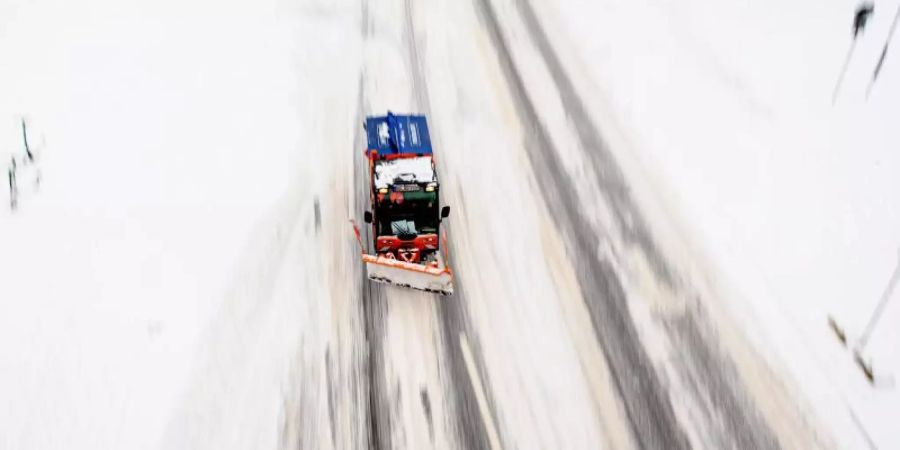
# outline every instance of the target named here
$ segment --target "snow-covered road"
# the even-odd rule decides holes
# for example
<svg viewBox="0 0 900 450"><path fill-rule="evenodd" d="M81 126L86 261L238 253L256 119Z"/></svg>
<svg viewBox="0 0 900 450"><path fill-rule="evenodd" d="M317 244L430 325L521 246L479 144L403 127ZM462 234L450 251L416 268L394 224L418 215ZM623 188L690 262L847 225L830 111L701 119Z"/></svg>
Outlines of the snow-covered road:
<svg viewBox="0 0 900 450"><path fill-rule="evenodd" d="M205 300L190 304L198 318L167 345L183 347L175 357L161 356L156 369L170 369L164 392L145 412L153 426L142 436L138 419L120 419L115 411L133 411L152 394L131 394L154 382L129 371L129 383L109 389L106 403L92 409L87 398L65 398L78 387L59 387L61 413L85 416L57 437L44 407L29 409L28 396L39 395L40 386L30 386L13 403L0 419L14 430L0 439L0 448L55 448L67 442L71 448L406 448L524 449L569 448L664 449L697 448L828 448L834 444L798 390L745 337L747 328L728 306L714 265L696 256L684 226L670 214L665 195L641 168L608 103L562 33L554 29L559 13L552 2L517 0L264 1L271 10L242 19L254 6L229 4L227 16L202 44L205 49L243 24L265 36L239 40L241 56L254 55L252 41L267 49L258 65L285 72L271 80L235 79L225 89L256 83L275 108L260 104L252 116L274 115L265 128L295 127L296 135L241 141L253 151L254 170L224 174L216 186L265 184L245 198L265 198L252 207L234 208L226 220L237 221L196 261L213 260L226 275L198 275L197 291L165 292L177 301ZM349 221L360 223L368 198L362 124L365 116L389 111L428 114L445 204L452 208L447 228L456 294L444 298L366 281ZM221 123L217 151L192 153L202 139L176 147L193 159L171 151L175 171L204 179L206 162L249 151L230 147L228 123ZM71 202L52 181L14 216L13 233L28 233L50 216L40 214ZM73 296L128 297L130 285L77 293ZM164 193L131 209L167 215ZM142 154L151 166L130 169L166 172L150 148ZM48 352L41 355L64 369L81 364ZM72 171L45 154L51 177ZM217 190L209 187L207 196L182 199L188 206L207 203ZM99 437L88 432L112 423L115 431ZM6 276L21 269L10 259L2 260ZM110 375L84 374L96 388ZM166 186L169 178L145 176L143 182ZM41 339L67 345L57 334L40 332ZM208 63L234 69L229 56ZM148 347L132 358L168 352ZM193 39L189 23L180 25L184 39ZM13 339L29 335L24 326L11 332ZM230 106L212 101L207 108L226 111ZM104 170L85 164L80 169L88 174ZM56 253L48 246L40 258L52 259ZM189 235L198 240L206 232L202 226ZM18 293L32 289L25 282L14 285ZM183 64L199 64L186 50ZM61 120L74 118L75 101ZM111 206L130 200L112 195ZM90 132L78 130L83 147ZM8 360L25 361L24 351ZM106 242L104 232L89 241ZM43 380L54 378L38 366ZM163 318L178 316L174 306Z"/></svg>
<svg viewBox="0 0 900 450"><path fill-rule="evenodd" d="M368 442L379 448L459 447L466 448L589 448L603 442L615 448L768 448L823 445L790 393L770 399L780 388L767 380L776 378L732 329L723 311L710 312L710 293L659 246L622 169L542 27L537 14L528 2L379 1L362 2L363 55L357 120L389 109L429 114L447 203L454 207L450 222L451 262L457 274L457 294L447 299L366 283L356 271L365 324L362 330L368 357L362 390L368 390ZM354 173L343 172L355 195L349 215L359 222L367 197L359 128L350 155ZM472 40L459 40L456 31L465 29ZM716 330L727 326L727 340Z"/></svg>

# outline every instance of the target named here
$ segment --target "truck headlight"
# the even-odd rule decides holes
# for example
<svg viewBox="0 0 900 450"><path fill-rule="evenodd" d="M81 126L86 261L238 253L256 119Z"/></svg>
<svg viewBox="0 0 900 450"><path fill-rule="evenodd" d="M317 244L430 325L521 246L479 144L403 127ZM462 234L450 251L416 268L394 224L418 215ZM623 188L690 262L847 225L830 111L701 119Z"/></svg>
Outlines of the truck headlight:
<svg viewBox="0 0 900 450"><path fill-rule="evenodd" d="M377 191L382 194L386 194L388 193L388 189L386 188L381 188Z"/></svg>
<svg viewBox="0 0 900 450"><path fill-rule="evenodd" d="M428 183L430 184L426 185L425 191L428 192L433 192L436 188L436 183Z"/></svg>

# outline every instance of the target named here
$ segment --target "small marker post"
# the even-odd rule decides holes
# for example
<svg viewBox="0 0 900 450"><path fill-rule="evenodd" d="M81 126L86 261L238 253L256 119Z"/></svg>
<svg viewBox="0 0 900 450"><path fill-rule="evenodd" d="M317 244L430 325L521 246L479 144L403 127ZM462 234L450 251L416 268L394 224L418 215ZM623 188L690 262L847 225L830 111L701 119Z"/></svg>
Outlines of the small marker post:
<svg viewBox="0 0 900 450"><path fill-rule="evenodd" d="M895 287L900 277L900 250L898 250L898 257L897 264L887 285L860 338L856 343L853 350L855 360L863 371L870 383L874 383L874 376L872 363L866 361L862 354L875 328L892 296Z"/></svg>
<svg viewBox="0 0 900 450"><path fill-rule="evenodd" d="M836 101L852 56L854 52L858 36L863 32L868 21L874 11L874 5L870 2L864 2L858 6L854 15L852 40L833 90L832 99L832 106Z"/></svg>

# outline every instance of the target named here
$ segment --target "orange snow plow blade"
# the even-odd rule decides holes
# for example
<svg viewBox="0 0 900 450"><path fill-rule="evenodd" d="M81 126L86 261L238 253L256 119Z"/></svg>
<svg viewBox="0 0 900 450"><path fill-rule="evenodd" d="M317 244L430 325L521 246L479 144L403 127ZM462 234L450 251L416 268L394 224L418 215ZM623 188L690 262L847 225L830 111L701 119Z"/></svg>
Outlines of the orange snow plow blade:
<svg viewBox="0 0 900 450"><path fill-rule="evenodd" d="M373 281L435 293L448 296L453 294L452 273L446 263L446 253L442 255L440 251L435 257L436 261L425 264L421 264L403 261L383 256L376 256L365 253L359 229L351 219L351 222L360 249L362 260L365 265L368 278ZM446 248L446 239L442 236L442 240Z"/></svg>
<svg viewBox="0 0 900 450"><path fill-rule="evenodd" d="M443 261L439 261L437 266L425 265L401 261L400 260L366 254L362 254L362 259L365 264L368 278L373 281L445 295L453 294L452 275L450 270L443 266Z"/></svg>

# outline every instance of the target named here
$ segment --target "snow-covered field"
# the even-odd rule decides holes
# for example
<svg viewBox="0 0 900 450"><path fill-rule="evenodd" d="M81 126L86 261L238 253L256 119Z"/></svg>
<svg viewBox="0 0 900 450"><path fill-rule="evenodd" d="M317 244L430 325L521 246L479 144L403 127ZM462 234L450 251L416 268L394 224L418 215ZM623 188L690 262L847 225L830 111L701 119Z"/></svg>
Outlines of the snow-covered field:
<svg viewBox="0 0 900 450"><path fill-rule="evenodd" d="M0 384L0 448L159 448L162 436L184 396L203 341L216 316L230 314L226 299L239 296L241 267L272 240L285 241L311 212L311 192L324 181L314 162L320 153L305 151L321 146L315 112L339 86L323 89L320 82L308 78L329 69L339 73L330 52L343 51L341 29L317 13L315 4L303 7L271 3L175 2L3 2L0 8L0 118L4 184L0 225ZM43 175L38 193L24 185L18 210L12 214L7 207L6 166L10 153L21 154L19 116L28 118ZM299 332L290 309L280 308L277 325L263 324L276 333L259 351L270 365L294 356L295 346L287 353L261 353L269 345L290 347ZM281 370L257 370L259 389L280 397ZM315 275L312 253L285 280ZM280 405L247 411L259 421L278 419ZM254 341L261 331L233 321L228 325L245 327L238 339ZM221 370L233 370L248 363L245 358L233 367L223 364ZM254 267L251 273L265 273L269 268ZM273 400L253 394L258 401Z"/></svg>
<svg viewBox="0 0 900 450"><path fill-rule="evenodd" d="M532 2L552 47L611 147L668 263L686 288L666 286L651 254L629 240L642 219L608 198L602 174L594 174L578 119L517 0L402 0L124 1L0 0L0 284L0 448L358 448L389 443L399 448L629 448L661 442L635 435L645 416L677 431L666 447L773 444L788 448L820 446L893 448L899 444L900 397L889 379L900 371L900 297L891 304L867 348L880 382L872 388L825 325L828 313L858 337L897 261L900 244L900 155L891 118L900 117L900 55L891 53L867 101L866 88L898 1L879 1L834 107L830 95L849 42L853 4L841 0L776 2L623 0ZM428 113L445 202L454 209L448 221L458 296L446 299L389 288L360 288L360 264L347 219L359 217L354 166L362 156L360 116L383 111ZM514 74L562 162L556 169L570 177L569 191L548 189L529 137L541 137L520 106ZM618 316L586 289L584 267L575 254L599 259L628 301ZM641 349L638 356L609 347L597 324L617 325L607 317L626 317ZM647 375L620 362L648 365L664 396L654 398L655 386L621 387L616 377ZM678 340L683 309L701 308L700 339ZM10 209L5 167L12 156L20 163L19 207ZM584 225L595 248L574 252L566 219ZM37 163L25 168L21 126L24 117ZM575 204L578 218L562 217L560 204ZM704 404L703 399L726 393L727 405ZM656 400L672 417L647 413ZM698 376L710 363L720 374ZM497 44L505 41L512 71Z"/></svg>

